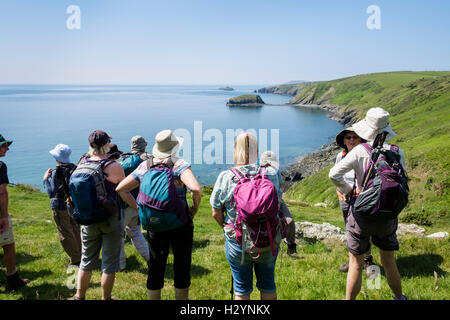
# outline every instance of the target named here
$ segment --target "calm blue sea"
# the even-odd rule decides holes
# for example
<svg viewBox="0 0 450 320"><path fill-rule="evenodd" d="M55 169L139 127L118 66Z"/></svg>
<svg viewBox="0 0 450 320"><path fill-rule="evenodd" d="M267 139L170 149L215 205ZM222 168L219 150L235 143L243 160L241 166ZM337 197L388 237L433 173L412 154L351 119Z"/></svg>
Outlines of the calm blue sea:
<svg viewBox="0 0 450 320"><path fill-rule="evenodd" d="M113 137L112 142L117 144L120 150L129 152L131 136L141 135L149 142L148 151L153 147L155 133L169 128L185 135L185 146L179 153L193 164L192 169L201 184L213 184L219 172L231 166L226 163L232 156L232 140L226 137L235 130L255 130L260 143L260 153L266 149L278 149L282 168L286 166L300 156L316 150L322 145L331 141L342 125L328 118L324 111L298 107L287 106L241 107L227 107L226 103L231 97L252 92L261 86L232 86L236 91L221 91L218 86L158 85L140 86L5 85L0 87L0 134L13 141L10 150L2 160L7 164L10 182L29 184L42 189L42 177L46 169L55 166L55 162L49 152L58 142L68 144L72 149L71 161L76 162L81 155L88 151L88 134L95 129L103 129ZM287 103L290 97L268 94L260 95L266 103L277 104Z"/></svg>

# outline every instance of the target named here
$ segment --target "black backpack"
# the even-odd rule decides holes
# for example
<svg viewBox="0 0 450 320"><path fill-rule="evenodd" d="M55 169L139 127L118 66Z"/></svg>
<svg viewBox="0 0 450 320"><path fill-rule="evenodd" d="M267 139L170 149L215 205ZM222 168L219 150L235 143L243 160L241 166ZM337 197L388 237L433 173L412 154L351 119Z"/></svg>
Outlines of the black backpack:
<svg viewBox="0 0 450 320"><path fill-rule="evenodd" d="M74 164L71 163L67 164L58 165L55 170L55 176L54 180L56 192L56 198L58 199L65 200L70 197L69 182L70 177L76 167Z"/></svg>

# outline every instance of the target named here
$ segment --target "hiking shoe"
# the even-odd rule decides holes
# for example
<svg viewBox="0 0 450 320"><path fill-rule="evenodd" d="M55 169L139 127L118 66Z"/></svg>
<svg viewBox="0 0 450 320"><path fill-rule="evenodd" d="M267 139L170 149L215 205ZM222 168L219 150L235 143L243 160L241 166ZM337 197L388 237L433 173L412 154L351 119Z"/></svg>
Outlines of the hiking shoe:
<svg viewBox="0 0 450 320"><path fill-rule="evenodd" d="M296 254L297 254L296 245L295 243L291 244L288 244L287 254L290 256L292 256Z"/></svg>
<svg viewBox="0 0 450 320"><path fill-rule="evenodd" d="M372 265L374 265L373 260L373 259L372 255L367 255L369 256L364 257L364 262L363 269L368 269L366 268Z"/></svg>
<svg viewBox="0 0 450 320"><path fill-rule="evenodd" d="M340 264L339 271L342 272L348 272L349 268L349 261L347 261L347 262L341 265Z"/></svg>
<svg viewBox="0 0 450 320"><path fill-rule="evenodd" d="M23 279L19 277L19 274L17 270L13 275L7 276L5 288L6 292L8 292L16 290L24 286L31 281L28 279Z"/></svg>
<svg viewBox="0 0 450 320"><path fill-rule="evenodd" d="M393 299L396 300L408 300L407 296L403 294L402 295L401 299L396 298L395 295L392 295Z"/></svg>
<svg viewBox="0 0 450 320"><path fill-rule="evenodd" d="M82 301L86 299L84 298L82 298L78 297L75 293L75 295L68 299L69 300L75 300Z"/></svg>

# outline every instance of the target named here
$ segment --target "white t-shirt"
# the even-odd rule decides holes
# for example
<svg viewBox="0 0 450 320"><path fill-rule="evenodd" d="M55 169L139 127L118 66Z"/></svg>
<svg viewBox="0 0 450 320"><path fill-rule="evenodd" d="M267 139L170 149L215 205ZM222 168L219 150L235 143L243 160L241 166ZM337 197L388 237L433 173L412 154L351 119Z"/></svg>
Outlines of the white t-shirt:
<svg viewBox="0 0 450 320"><path fill-rule="evenodd" d="M344 178L344 174L354 169L355 175L356 173L357 186L360 190L362 187L365 169L369 167L370 163L370 158L371 156L364 146L360 144L355 147L337 164L331 169L329 173L329 177L337 188L340 193L344 194L348 194L352 189L353 185L346 182ZM406 173L406 165L404 159L405 159L403 151L399 149L400 157L400 163L405 171ZM383 146L384 149L390 149L391 145L385 143ZM373 141L367 141L368 144L372 145Z"/></svg>

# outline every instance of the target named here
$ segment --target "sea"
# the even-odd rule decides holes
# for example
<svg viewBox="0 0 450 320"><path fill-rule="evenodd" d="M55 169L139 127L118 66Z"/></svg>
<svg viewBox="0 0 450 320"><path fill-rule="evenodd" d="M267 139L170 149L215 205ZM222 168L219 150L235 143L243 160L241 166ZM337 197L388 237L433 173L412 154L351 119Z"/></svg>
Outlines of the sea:
<svg viewBox="0 0 450 320"><path fill-rule="evenodd" d="M220 90L226 85L40 85L0 85L0 134L13 142L5 157L0 159L7 164L9 180L14 184L28 184L43 191L42 178L47 168L54 168L56 163L49 152L56 144L63 143L69 145L72 150L71 161L76 162L89 149L88 136L93 130L101 129L107 132L121 151L129 153L131 137L141 134L148 142L147 151L151 152L156 134L161 130L170 129L185 139L179 155L192 164L192 169L201 185L212 185L221 171L232 167L234 137L243 130L257 135L260 155L265 150L276 151L282 170L303 155L315 151L325 144L330 143L343 127L339 122L330 119L325 111L315 108L283 105L293 97L271 94L259 94L267 105L258 107L230 107L225 104L229 99L239 95L253 93L262 86L226 84L235 91Z"/></svg>

